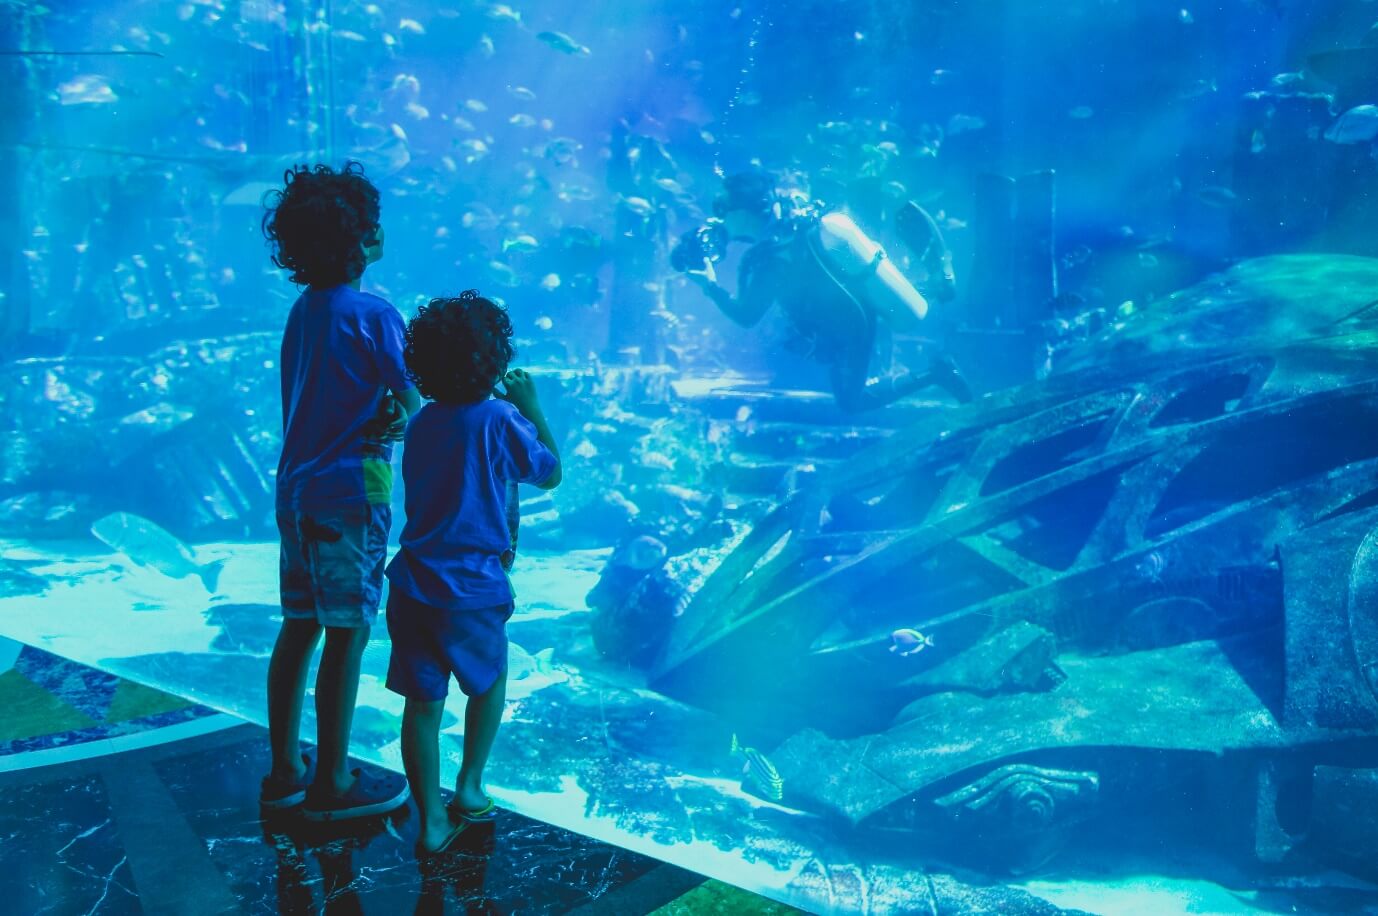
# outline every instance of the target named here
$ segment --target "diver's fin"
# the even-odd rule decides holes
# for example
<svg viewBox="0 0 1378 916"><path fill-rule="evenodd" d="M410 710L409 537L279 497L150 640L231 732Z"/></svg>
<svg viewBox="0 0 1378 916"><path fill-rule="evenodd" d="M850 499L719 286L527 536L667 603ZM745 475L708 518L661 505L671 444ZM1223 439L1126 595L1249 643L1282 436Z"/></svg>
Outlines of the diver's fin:
<svg viewBox="0 0 1378 916"><path fill-rule="evenodd" d="M960 403L965 404L974 400L974 393L956 365L950 358L944 355L936 355L930 361L927 376L929 383L942 389Z"/></svg>
<svg viewBox="0 0 1378 916"><path fill-rule="evenodd" d="M553 647L549 647L534 654L533 658L536 664L537 670L547 674L552 669Z"/></svg>
<svg viewBox="0 0 1378 916"><path fill-rule="evenodd" d="M731 737L731 743L729 753L731 755L737 755L741 750L736 733L733 733Z"/></svg>
<svg viewBox="0 0 1378 916"><path fill-rule="evenodd" d="M199 568L198 573L208 592L214 593L217 591L219 578L222 572L226 561L222 559L206 564Z"/></svg>

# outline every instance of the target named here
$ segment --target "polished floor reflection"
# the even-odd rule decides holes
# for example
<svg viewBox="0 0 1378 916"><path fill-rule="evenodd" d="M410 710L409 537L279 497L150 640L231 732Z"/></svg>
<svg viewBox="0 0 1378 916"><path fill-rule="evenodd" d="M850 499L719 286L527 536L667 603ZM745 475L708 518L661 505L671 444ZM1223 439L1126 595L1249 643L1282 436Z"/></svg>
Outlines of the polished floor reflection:
<svg viewBox="0 0 1378 916"><path fill-rule="evenodd" d="M496 823L465 833L452 853L420 862L412 855L417 820L411 804L390 816L342 826L308 825L291 814L264 821L257 806L258 780L268 763L264 730L166 695L25 647L0 676L0 781L0 911L16 913L629 913L787 913L792 909L686 871L503 810ZM188 722L207 733L183 738Z"/></svg>

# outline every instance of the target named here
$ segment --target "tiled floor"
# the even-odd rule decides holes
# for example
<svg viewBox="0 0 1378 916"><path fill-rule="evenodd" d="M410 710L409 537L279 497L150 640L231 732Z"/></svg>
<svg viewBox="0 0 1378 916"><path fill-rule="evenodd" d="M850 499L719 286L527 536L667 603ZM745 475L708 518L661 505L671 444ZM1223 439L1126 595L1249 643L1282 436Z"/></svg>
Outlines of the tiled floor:
<svg viewBox="0 0 1378 916"><path fill-rule="evenodd" d="M207 733L238 724L239 720L178 697L111 675L39 650L0 638L0 772L71 761Z"/></svg>
<svg viewBox="0 0 1378 916"><path fill-rule="evenodd" d="M0 762L9 762L0 783L0 911L10 913L440 913L781 914L795 911L727 885L503 811L494 826L470 830L454 853L420 866L412 853L416 826L414 807L344 828L309 826L290 815L264 823L257 805L258 781L267 764L266 735L259 727L240 723L195 737L159 742L158 737L195 722L224 724L228 717L27 648L0 679ZM53 762L55 750L78 758ZM125 750L133 737L146 746Z"/></svg>

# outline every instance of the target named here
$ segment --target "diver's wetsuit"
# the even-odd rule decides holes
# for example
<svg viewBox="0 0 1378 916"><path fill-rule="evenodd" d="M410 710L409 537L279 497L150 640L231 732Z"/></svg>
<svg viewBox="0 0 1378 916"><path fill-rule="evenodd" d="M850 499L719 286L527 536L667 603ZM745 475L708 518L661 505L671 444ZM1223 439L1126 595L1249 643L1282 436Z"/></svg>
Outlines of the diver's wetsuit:
<svg viewBox="0 0 1378 916"><path fill-rule="evenodd" d="M867 386L868 371L878 335L877 320L873 310L862 306L823 269L808 242L809 222L801 221L791 224L780 237L756 243L744 255L738 270L738 293L735 297L718 284L706 284L705 291L728 318L745 327L754 327L777 301L804 342L806 354L828 366L835 398L841 409L856 412L874 409L935 384L943 384L945 372L884 378Z"/></svg>

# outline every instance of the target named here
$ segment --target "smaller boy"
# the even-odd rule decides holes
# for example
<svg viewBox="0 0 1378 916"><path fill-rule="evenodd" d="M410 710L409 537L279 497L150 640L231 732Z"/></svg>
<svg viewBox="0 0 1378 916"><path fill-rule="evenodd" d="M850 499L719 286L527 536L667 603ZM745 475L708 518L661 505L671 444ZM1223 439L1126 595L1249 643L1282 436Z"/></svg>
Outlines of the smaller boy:
<svg viewBox="0 0 1378 916"><path fill-rule="evenodd" d="M408 424L403 461L407 521L400 539L401 549L386 569L391 585L386 616L392 647L386 687L406 698L401 743L404 767L421 816L418 855L443 852L467 825L494 818L494 803L482 790L482 774L504 710L508 647L505 626L513 611L513 594L504 568L513 548L508 485L527 482L548 490L560 484L562 474L555 441L541 409L532 379L523 369L510 370L512 325L505 309L470 289L457 298L437 299L422 307L406 329L405 357L408 375L428 402ZM453 801L447 810L439 789L439 727L451 675L467 697L463 756ZM506 393L494 391L501 381Z"/></svg>

